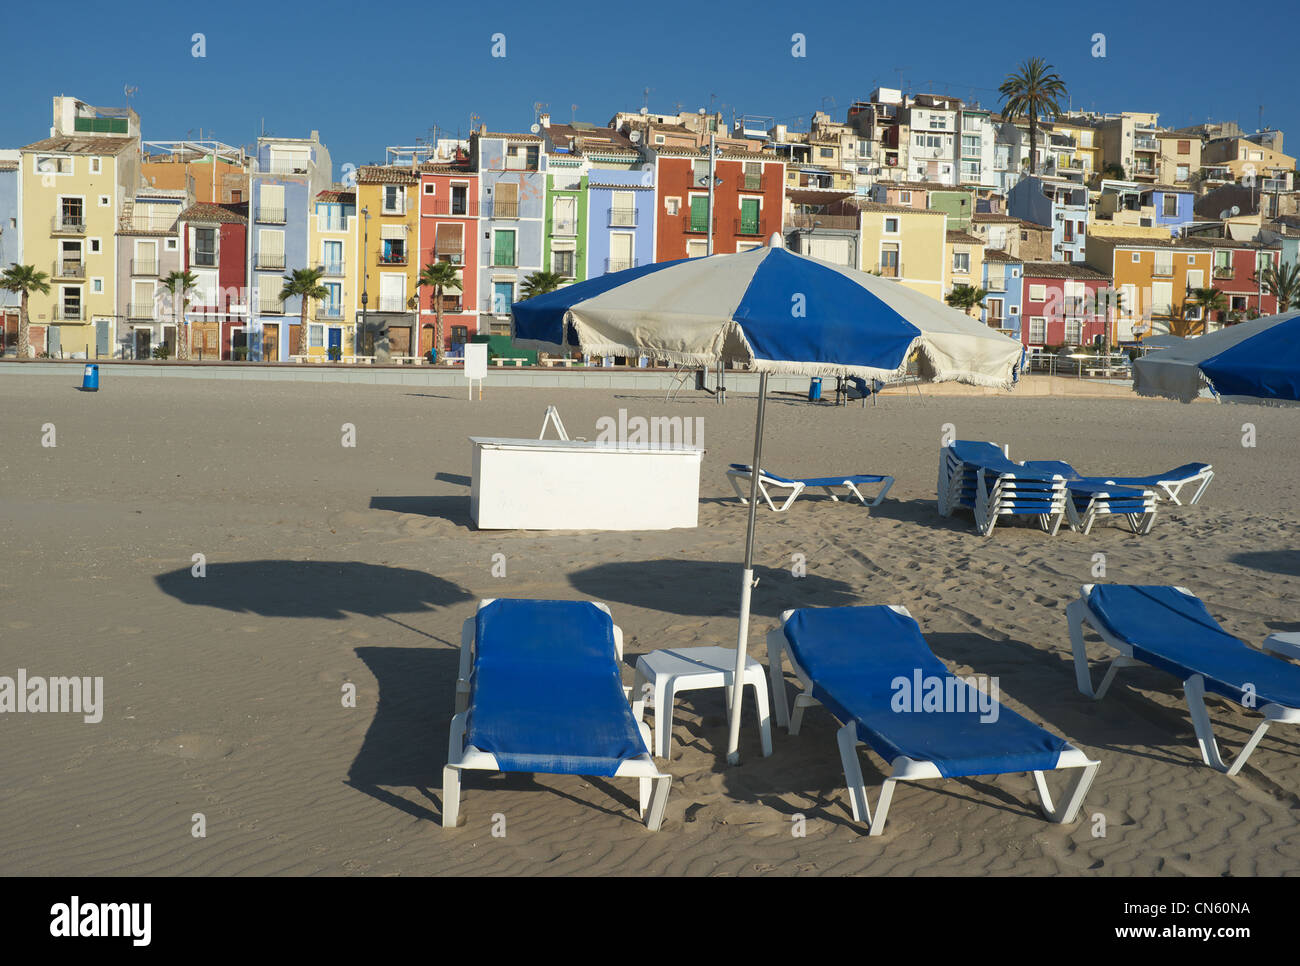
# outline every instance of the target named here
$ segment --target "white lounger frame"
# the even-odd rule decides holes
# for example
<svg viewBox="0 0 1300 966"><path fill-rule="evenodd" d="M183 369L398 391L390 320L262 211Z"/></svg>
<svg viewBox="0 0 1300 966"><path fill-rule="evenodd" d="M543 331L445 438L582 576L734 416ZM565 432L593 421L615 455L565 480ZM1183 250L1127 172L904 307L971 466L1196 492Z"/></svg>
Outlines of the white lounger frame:
<svg viewBox="0 0 1300 966"><path fill-rule="evenodd" d="M444 828L455 827L459 819L461 769L501 771L495 756L465 742L468 702L470 692L469 677L475 640L476 618L469 618L463 623L460 657L460 668L456 688L456 712L451 722L447 763L443 771L443 794L442 823ZM659 830L665 812L671 778L656 767L649 753L621 763L613 777L639 778L639 813L650 832ZM621 666L623 651L623 635L620 627L614 624L613 634L617 660ZM645 722L637 722L647 748L652 747L651 731ZM477 607L481 610L495 599L483 599ZM592 602L607 614L611 614L606 604Z"/></svg>
<svg viewBox="0 0 1300 966"><path fill-rule="evenodd" d="M759 491L769 508L776 512L782 512L788 509L807 487L806 483L795 480L787 481L774 478L760 471L759 482ZM882 502L895 481L892 476L883 476L881 489L870 502L852 481L846 478L842 482L828 486L819 486L832 500L838 503L839 499L833 491L832 486L841 486L845 488L864 505L870 507L878 506ZM727 475L739 500L744 504L748 505L748 496L747 489L742 491L740 480L750 481L751 477L751 468L747 464L744 470L728 468ZM775 504L769 491L769 487L782 490L789 490L790 494L779 507Z"/></svg>
<svg viewBox="0 0 1300 966"><path fill-rule="evenodd" d="M900 755L890 763L891 770L882 787L874 818L869 807L857 749L863 742L858 738L855 721L848 721L838 730L837 740L854 818L857 822L867 821L870 837L882 834L897 781L940 779L944 777L933 762ZM768 663L772 696L777 724L786 726L790 735L798 735L805 709L822 703L812 696L813 683L810 676L797 662L782 629L795 610L785 610L781 616L781 625L767 634ZM1099 764L1073 745L1068 745L1061 753L1055 770L1078 768L1082 770L1062 806L1055 806L1042 770L1032 772L1044 815L1053 823L1067 824L1073 821L1095 777ZM783 656L788 659L803 688L795 697L793 716L788 709L782 661ZM910 618L911 614L903 605L890 605L890 609Z"/></svg>
<svg viewBox="0 0 1300 966"><path fill-rule="evenodd" d="M998 517L1004 515L1037 516L1040 527L1053 536L1057 534L1061 524L1071 512L1064 478L1053 474L1052 509L1048 514L1019 514L1011 507L1003 507L1003 500L1014 500L1017 480L1014 474L998 473L991 487L987 481L987 473L976 471L976 498L974 508L966 508L960 502L960 489L964 464L952 454L952 443L941 446L937 499L938 509L941 516L950 517L956 508L972 509L977 532L984 536L990 535L997 524ZM1040 479L1031 480L1033 490L1041 489ZM1009 448L1004 445L1003 449L1009 459Z"/></svg>
<svg viewBox="0 0 1300 966"><path fill-rule="evenodd" d="M1094 585L1083 585L1080 599L1071 602L1066 609L1078 688L1080 692L1099 701L1105 696L1120 668L1137 666L1152 667L1134 656L1132 646L1110 633L1088 604L1088 597ZM1183 681L1185 700L1197 738L1203 762L1216 770L1231 776L1239 772L1273 722L1300 724L1300 710L1271 703L1256 709L1264 718L1230 765L1221 755L1205 703L1204 677L1198 673ZM1082 625L1085 621L1110 646L1119 652L1110 662L1101 682L1094 690L1084 642ZM1174 589L1195 599L1189 590L1180 586Z"/></svg>
<svg viewBox="0 0 1300 966"><path fill-rule="evenodd" d="M1211 465L1207 465L1204 469L1197 474L1180 480L1163 480L1156 483L1157 490L1166 498L1176 505L1184 505L1180 502L1179 495L1182 489L1186 486L1199 483L1186 505L1196 505L1214 477Z"/></svg>
<svg viewBox="0 0 1300 966"><path fill-rule="evenodd" d="M1104 516L1115 516L1123 518L1135 534L1144 535L1149 533L1154 523L1157 511L1157 498L1154 490L1146 487L1131 486L1122 488L1142 491L1144 495L1143 501L1144 511L1140 513L1127 512L1113 513L1106 502L1110 495L1104 491L1093 494L1086 510L1080 513L1070 492L1067 484L1066 513L1071 530L1087 535L1098 518ZM1124 500L1128 497L1117 497ZM1115 486L1122 487L1121 483Z"/></svg>

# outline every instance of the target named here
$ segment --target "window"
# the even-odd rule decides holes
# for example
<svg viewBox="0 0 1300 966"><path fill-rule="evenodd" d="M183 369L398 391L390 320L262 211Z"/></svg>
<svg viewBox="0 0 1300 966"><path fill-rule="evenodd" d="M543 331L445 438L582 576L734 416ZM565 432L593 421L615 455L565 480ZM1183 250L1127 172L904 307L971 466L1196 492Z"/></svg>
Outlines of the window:
<svg viewBox="0 0 1300 966"><path fill-rule="evenodd" d="M1131 256L1131 262L1135 264L1141 262L1141 254L1138 252L1133 252Z"/></svg>
<svg viewBox="0 0 1300 966"><path fill-rule="evenodd" d="M1240 295L1233 295L1231 298L1231 309L1234 311L1244 311L1247 307L1247 297Z"/></svg>
<svg viewBox="0 0 1300 966"><path fill-rule="evenodd" d="M91 238L89 241L89 249L90 253L97 254L101 253L102 247L101 240L98 238Z"/></svg>
<svg viewBox="0 0 1300 966"><path fill-rule="evenodd" d="M1042 302L1046 300L1046 284L1031 284L1029 287L1029 301Z"/></svg>
<svg viewBox="0 0 1300 966"><path fill-rule="evenodd" d="M178 251L178 239L173 238L165 239L165 250L170 251Z"/></svg>
<svg viewBox="0 0 1300 966"><path fill-rule="evenodd" d="M1190 289L1195 289L1204 287L1204 274L1203 270L1188 270L1186 277L1186 286Z"/></svg>
<svg viewBox="0 0 1300 966"><path fill-rule="evenodd" d="M953 263L952 272L962 274L969 274L970 270L970 256L969 252L959 251L954 251L953 256Z"/></svg>
<svg viewBox="0 0 1300 966"><path fill-rule="evenodd" d="M451 198L450 213L454 215L464 215L468 213L468 185L463 183L458 184L454 183L451 186Z"/></svg>
<svg viewBox="0 0 1300 966"><path fill-rule="evenodd" d="M1190 140L1177 140L1177 153L1181 155L1186 155L1190 153Z"/></svg>
<svg viewBox="0 0 1300 966"><path fill-rule="evenodd" d="M689 230L695 232L709 231L709 208L708 197L703 195L695 195L690 198L691 207L690 212L690 225Z"/></svg>
<svg viewBox="0 0 1300 966"><path fill-rule="evenodd" d="M964 155L979 155L981 147L981 138L977 135L962 135L962 151Z"/></svg>
<svg viewBox="0 0 1300 966"><path fill-rule="evenodd" d="M883 277L900 277L901 265L899 257L899 244L887 243L881 246L879 266Z"/></svg>
<svg viewBox="0 0 1300 966"><path fill-rule="evenodd" d="M988 322L990 326L999 327L1003 317L1003 312L1004 300L1000 298L991 298L987 300L988 318Z"/></svg>
<svg viewBox="0 0 1300 966"><path fill-rule="evenodd" d="M216 266L216 238L217 230L213 228L195 228L194 233L194 265L208 267Z"/></svg>
<svg viewBox="0 0 1300 966"><path fill-rule="evenodd" d="M107 195L101 195L98 200L99 206L102 207L109 207L111 204L111 197Z"/></svg>
<svg viewBox="0 0 1300 966"><path fill-rule="evenodd" d="M707 186L709 175L709 161L705 159L693 161L693 182L695 186Z"/></svg>
<svg viewBox="0 0 1300 966"><path fill-rule="evenodd" d="M665 143L665 135L655 135L655 144L660 145Z"/></svg>
<svg viewBox="0 0 1300 966"><path fill-rule="evenodd" d="M1166 315L1170 313L1172 306L1172 282L1152 282L1152 309L1154 313Z"/></svg>
<svg viewBox="0 0 1300 966"><path fill-rule="evenodd" d="M911 206L912 197L911 199L911 191L899 191L899 204Z"/></svg>
<svg viewBox="0 0 1300 966"><path fill-rule="evenodd" d="M519 214L518 195L519 184L513 182L498 182L494 189L493 216L499 218L517 218Z"/></svg>
<svg viewBox="0 0 1300 966"><path fill-rule="evenodd" d="M1186 182L1189 178L1189 166L1185 164L1180 164L1176 166L1176 180L1179 182Z"/></svg>
<svg viewBox="0 0 1300 966"><path fill-rule="evenodd" d="M575 263L575 252L571 249L568 250L555 250L552 254L553 272L567 279L575 277L574 267Z"/></svg>
<svg viewBox="0 0 1300 966"><path fill-rule="evenodd" d="M886 217L884 220L884 232L888 234L896 234L899 230L899 219L896 217Z"/></svg>
<svg viewBox="0 0 1300 966"><path fill-rule="evenodd" d="M827 147L821 147L819 150L819 156L822 158L834 158L834 149Z"/></svg>
<svg viewBox="0 0 1300 966"><path fill-rule="evenodd" d="M1029 321L1029 343L1036 345L1043 345L1046 341L1046 318L1041 317L1031 317Z"/></svg>
<svg viewBox="0 0 1300 966"><path fill-rule="evenodd" d="M693 258L707 255L707 242L700 240L688 240L687 245L687 258Z"/></svg>
<svg viewBox="0 0 1300 966"><path fill-rule="evenodd" d="M324 326L319 324L309 324L308 329L309 333L308 348L324 348Z"/></svg>
<svg viewBox="0 0 1300 966"><path fill-rule="evenodd" d="M1175 217L1178 212L1178 199L1176 195L1172 194L1164 194L1162 200L1162 213L1164 217Z"/></svg>
<svg viewBox="0 0 1300 966"><path fill-rule="evenodd" d="M92 293L99 294L104 291L103 281L102 277L91 278L91 289Z"/></svg>
<svg viewBox="0 0 1300 966"><path fill-rule="evenodd" d="M553 201L553 233L557 235L575 235L577 231L576 218L577 198L569 195L555 197Z"/></svg>
<svg viewBox="0 0 1300 966"><path fill-rule="evenodd" d="M73 173L73 162L71 158L56 156L47 155L35 157L35 170L37 174L69 175Z"/></svg>
<svg viewBox="0 0 1300 966"><path fill-rule="evenodd" d="M494 236L493 265L510 267L515 265L515 230L497 230Z"/></svg>
<svg viewBox="0 0 1300 966"><path fill-rule="evenodd" d="M1172 252L1167 251L1155 252L1153 274L1161 276L1173 276L1173 256Z"/></svg>
<svg viewBox="0 0 1300 966"><path fill-rule="evenodd" d="M947 122L946 117L932 113L929 116L929 127L933 130L946 130Z"/></svg>
<svg viewBox="0 0 1300 966"><path fill-rule="evenodd" d="M404 214L405 193L402 186L394 185L384 185L383 190L383 205L382 209L384 214Z"/></svg>
<svg viewBox="0 0 1300 966"><path fill-rule="evenodd" d="M1257 252L1256 269L1256 273L1261 273L1272 266L1272 258L1270 253L1266 252Z"/></svg>
<svg viewBox="0 0 1300 966"><path fill-rule="evenodd" d="M436 196L436 183L432 182L428 182L423 185L423 194L427 196Z"/></svg>
<svg viewBox="0 0 1300 966"><path fill-rule="evenodd" d="M97 157L89 159L90 173L93 174L100 174L102 171L102 159Z"/></svg>
<svg viewBox="0 0 1300 966"><path fill-rule="evenodd" d="M1065 323L1065 341L1070 344L1077 345L1081 343L1082 339L1082 324L1081 320L1071 320L1067 319Z"/></svg>
<svg viewBox="0 0 1300 966"><path fill-rule="evenodd" d="M665 206L666 214L670 216L674 216L678 214L680 209L680 197L667 197L665 200Z"/></svg>

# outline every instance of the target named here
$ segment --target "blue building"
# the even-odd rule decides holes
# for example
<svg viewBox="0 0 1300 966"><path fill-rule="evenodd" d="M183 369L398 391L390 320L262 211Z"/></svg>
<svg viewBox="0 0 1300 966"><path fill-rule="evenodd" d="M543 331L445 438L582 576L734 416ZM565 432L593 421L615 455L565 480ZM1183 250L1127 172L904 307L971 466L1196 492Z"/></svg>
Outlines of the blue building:
<svg viewBox="0 0 1300 966"><path fill-rule="evenodd" d="M22 220L20 190L20 153L16 151L0 151L0 272L13 263L22 263ZM20 301L20 294L0 290L0 306L17 306ZM4 347L3 320L0 320L0 348Z"/></svg>
<svg viewBox="0 0 1300 966"><path fill-rule="evenodd" d="M593 169L589 174L588 229L587 244L589 273L592 277L652 263L654 259L654 237L655 193L653 164L646 170Z"/></svg>
<svg viewBox="0 0 1300 966"><path fill-rule="evenodd" d="M1016 183L1007 194L1007 214L1052 228L1052 261L1081 262L1085 261L1086 233L1089 211L1088 188L1067 179L1039 176L1028 176Z"/></svg>
<svg viewBox="0 0 1300 966"><path fill-rule="evenodd" d="M252 359L263 361L288 361L291 353L306 353L305 342L298 332L301 308L300 299L279 300L285 276L300 268L315 267L319 261L309 250L309 218L312 200L332 183L332 165L328 151L320 141L318 132L312 130L310 138L259 137L254 168L250 175L249 257L248 282L251 291L247 341Z"/></svg>
<svg viewBox="0 0 1300 966"><path fill-rule="evenodd" d="M1184 227L1195 222L1194 205L1197 196L1191 189L1159 184L1154 185L1114 180L1103 180L1100 185L1100 196L1097 203L1097 217L1121 224L1128 224L1143 227L1162 227L1169 230L1171 237L1179 237Z"/></svg>
<svg viewBox="0 0 1300 966"><path fill-rule="evenodd" d="M1023 262L999 249L987 249L984 253L982 287L987 291L980 317L984 323L1003 332L1018 341L1022 341L1023 275Z"/></svg>
<svg viewBox="0 0 1300 966"><path fill-rule="evenodd" d="M543 140L538 135L482 132L471 135L470 166L479 170L480 212L480 334L511 335L511 304L521 298L522 281L532 273L542 271L544 261L548 159ZM486 320L488 327L485 334L481 320Z"/></svg>

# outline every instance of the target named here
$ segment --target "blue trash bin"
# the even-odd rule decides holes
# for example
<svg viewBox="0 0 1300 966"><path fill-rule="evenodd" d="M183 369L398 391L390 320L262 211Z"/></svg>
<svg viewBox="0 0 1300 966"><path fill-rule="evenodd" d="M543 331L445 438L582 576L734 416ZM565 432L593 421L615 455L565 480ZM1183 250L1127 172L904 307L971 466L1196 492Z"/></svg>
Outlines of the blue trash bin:
<svg viewBox="0 0 1300 966"><path fill-rule="evenodd" d="M82 391L97 391L99 387L99 367L95 364L89 364L84 367Z"/></svg>
<svg viewBox="0 0 1300 966"><path fill-rule="evenodd" d="M808 396L808 401L820 401L821 397L822 381L821 377L811 377L810 386Z"/></svg>

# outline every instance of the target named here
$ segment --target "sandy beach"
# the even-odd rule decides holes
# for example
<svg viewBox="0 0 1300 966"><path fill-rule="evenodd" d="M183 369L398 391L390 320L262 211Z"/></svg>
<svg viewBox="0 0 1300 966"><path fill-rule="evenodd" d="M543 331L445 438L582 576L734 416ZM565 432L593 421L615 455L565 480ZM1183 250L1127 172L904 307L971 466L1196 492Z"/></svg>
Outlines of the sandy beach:
<svg viewBox="0 0 1300 966"><path fill-rule="evenodd" d="M1127 670L1100 705L1076 692L1064 609L1106 554L1106 581L1184 585L1198 594L1228 631L1256 644L1274 630L1300 630L1300 411L1143 400L886 394L875 407L813 405L787 394L769 402L765 465L784 474L890 473L898 482L879 509L805 498L783 515L760 509L751 653L765 662L763 636L785 607L862 603L907 605L939 658L959 673L999 676L1002 702L1102 761L1079 822L1057 827L1041 819L1029 775L900 785L882 838L852 821L829 713L813 709L798 737L774 730L775 754L762 759L751 712L744 718L741 767L725 768L726 727L720 691L691 692L678 699L667 818L657 834L637 821L633 781L469 774L462 797L463 827L440 828L441 787L462 622L484 596L604 600L627 637L625 684L638 653L669 646L734 643L745 516L724 475L728 463L751 461L754 398L733 394L725 407L702 395L665 405L661 393L488 388L480 403L458 390L111 378L97 394L75 392L79 369L66 375L0 378L0 674L103 676L103 720L93 725L74 714L0 714L0 875L850 874L855 875L1278 875L1300 868L1300 735L1282 725L1269 732L1240 776L1230 778L1202 766L1177 680L1149 669ZM478 532L469 521L470 435L536 437L547 404L556 404L572 436L594 437L601 416L703 416L704 448L699 528L656 532ZM1089 472L1149 473L1202 459L1217 473L1200 506L1163 508L1147 537L1104 521L1087 536L1012 523L982 539L964 514L942 519L934 508L939 446L945 423L961 438L1009 443L1013 459L1064 459ZM1222 744L1235 753L1258 720L1223 702L1209 702ZM883 763L864 749L864 778L874 803ZM341 446L343 423L355 425L356 447ZM792 576L794 554L805 555L807 577ZM192 577L195 553L205 555L206 577ZM505 554L506 576L491 574L496 553ZM343 706L346 683L356 685L356 707ZM1243 446L1243 423L1254 424L1255 446Z"/></svg>

